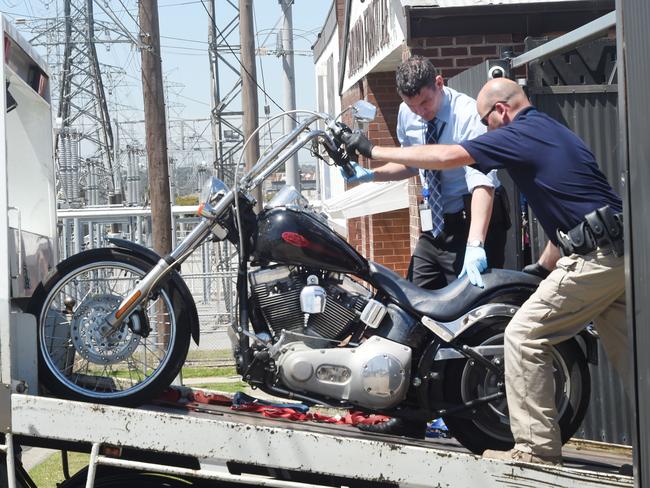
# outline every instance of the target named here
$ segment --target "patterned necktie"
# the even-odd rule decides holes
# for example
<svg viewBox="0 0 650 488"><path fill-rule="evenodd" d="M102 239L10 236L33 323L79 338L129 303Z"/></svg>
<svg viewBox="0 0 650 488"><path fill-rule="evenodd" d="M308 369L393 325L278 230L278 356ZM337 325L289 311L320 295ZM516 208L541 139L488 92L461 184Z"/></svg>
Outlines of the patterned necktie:
<svg viewBox="0 0 650 488"><path fill-rule="evenodd" d="M444 219L442 203L441 174L440 170L425 170L425 177L428 189L427 200L432 213L432 233L435 238L442 232L444 225ZM436 144L446 124L446 123L436 118L427 122L427 127L425 143L430 144Z"/></svg>

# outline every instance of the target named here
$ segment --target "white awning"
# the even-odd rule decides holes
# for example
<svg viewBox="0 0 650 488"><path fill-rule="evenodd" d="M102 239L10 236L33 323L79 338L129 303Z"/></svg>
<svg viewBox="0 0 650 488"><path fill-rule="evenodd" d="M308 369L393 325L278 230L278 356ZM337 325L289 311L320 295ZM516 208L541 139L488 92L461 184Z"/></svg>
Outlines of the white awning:
<svg viewBox="0 0 650 488"><path fill-rule="evenodd" d="M407 208L409 204L408 193L408 179L390 182L371 182L362 184L335 197L322 202L323 210L329 214L331 218L353 218Z"/></svg>

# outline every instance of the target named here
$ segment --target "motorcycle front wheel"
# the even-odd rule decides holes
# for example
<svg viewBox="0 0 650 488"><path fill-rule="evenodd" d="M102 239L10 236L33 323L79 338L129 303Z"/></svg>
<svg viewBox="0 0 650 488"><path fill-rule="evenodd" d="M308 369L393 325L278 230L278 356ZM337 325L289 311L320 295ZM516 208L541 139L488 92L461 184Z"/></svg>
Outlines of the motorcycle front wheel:
<svg viewBox="0 0 650 488"><path fill-rule="evenodd" d="M590 375L586 358L577 342L573 339L554 346L551 351L553 363L555 386L555 398L562 441L563 444L571 438L581 424L586 413L590 397ZM464 447L477 454L482 454L486 449L507 450L514 446L514 440L511 433L507 402L505 398L477 406L461 415L444 417L444 421L450 432ZM444 387L446 400L454 404L460 404L496 393L502 389L500 383L504 380L478 362L462 359L452 359L446 369ZM503 322L484 329L468 340L468 346L503 346L503 335L507 323ZM503 364L503 355L486 358L492 361L496 359Z"/></svg>
<svg viewBox="0 0 650 488"><path fill-rule="evenodd" d="M38 323L40 383L48 390L60 397L123 406L136 406L154 398L168 386L180 371L187 354L190 338L189 325L178 320L182 311L174 308L171 289L163 287L143 302L116 330L112 329L105 319L152 268L152 264L127 251L110 248L103 248L82 252L60 263L31 304L30 311L37 317Z"/></svg>

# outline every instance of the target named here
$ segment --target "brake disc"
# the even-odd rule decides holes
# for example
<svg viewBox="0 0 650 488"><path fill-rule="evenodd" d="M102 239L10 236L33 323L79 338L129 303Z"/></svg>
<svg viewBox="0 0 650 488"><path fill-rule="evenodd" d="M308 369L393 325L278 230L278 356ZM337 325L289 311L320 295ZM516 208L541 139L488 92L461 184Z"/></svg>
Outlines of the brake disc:
<svg viewBox="0 0 650 488"><path fill-rule="evenodd" d="M122 301L122 297L108 294L97 294L86 298L76 310L71 322L71 338L76 350L82 357L95 364L109 365L120 362L131 356L139 345L140 336L132 332L128 326L128 321L124 321L117 330L113 330L105 318L117 308Z"/></svg>

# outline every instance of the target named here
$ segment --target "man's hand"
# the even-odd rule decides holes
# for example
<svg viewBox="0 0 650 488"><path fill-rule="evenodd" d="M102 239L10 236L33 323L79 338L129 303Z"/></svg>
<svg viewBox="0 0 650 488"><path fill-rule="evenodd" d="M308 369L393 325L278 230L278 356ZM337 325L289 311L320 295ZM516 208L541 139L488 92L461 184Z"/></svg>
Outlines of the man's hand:
<svg viewBox="0 0 650 488"><path fill-rule="evenodd" d="M484 284L480 274L487 269L487 259L485 251L482 247L468 245L466 248L463 267L458 277L461 278L466 274L468 275L469 279L472 284L481 288L484 288Z"/></svg>
<svg viewBox="0 0 650 488"><path fill-rule="evenodd" d="M372 149L374 146L361 131L357 130L351 133L342 133L341 138L345 145L348 154L354 154L355 152L367 158L371 158Z"/></svg>
<svg viewBox="0 0 650 488"><path fill-rule="evenodd" d="M357 163L351 163L352 167L355 172L354 176L349 177L342 168L339 168L341 175L343 176L347 183L361 183L370 182L374 180L375 175L374 171L365 168L361 166Z"/></svg>
<svg viewBox="0 0 650 488"><path fill-rule="evenodd" d="M544 267L538 262L525 266L522 270L523 272L540 277L540 278L545 279L550 273L550 271Z"/></svg>

